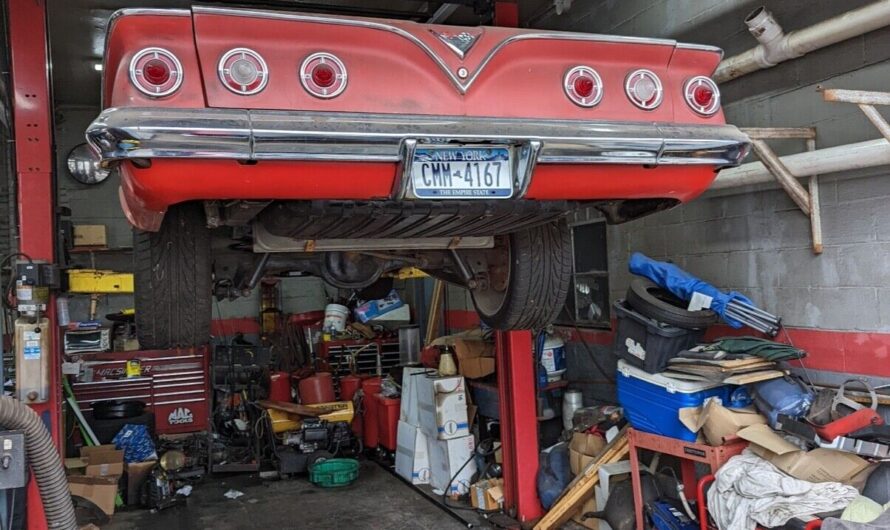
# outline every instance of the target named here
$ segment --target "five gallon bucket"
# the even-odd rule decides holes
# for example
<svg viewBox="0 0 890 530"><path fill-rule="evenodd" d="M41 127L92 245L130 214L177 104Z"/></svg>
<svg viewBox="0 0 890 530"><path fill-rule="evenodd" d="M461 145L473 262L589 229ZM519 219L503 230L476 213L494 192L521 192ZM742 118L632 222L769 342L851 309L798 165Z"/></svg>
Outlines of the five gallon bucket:
<svg viewBox="0 0 890 530"><path fill-rule="evenodd" d="M323 328L325 332L340 332L344 330L349 312L348 307L338 304L328 304L325 309L325 314Z"/></svg>

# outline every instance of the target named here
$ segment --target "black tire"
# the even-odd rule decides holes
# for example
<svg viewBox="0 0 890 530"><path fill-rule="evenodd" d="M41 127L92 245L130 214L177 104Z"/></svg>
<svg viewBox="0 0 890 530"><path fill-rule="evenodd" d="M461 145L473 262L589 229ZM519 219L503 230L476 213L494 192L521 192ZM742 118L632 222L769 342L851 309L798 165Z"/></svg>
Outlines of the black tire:
<svg viewBox="0 0 890 530"><path fill-rule="evenodd" d="M136 322L138 340L142 349L164 349L202 345L209 342L211 318L211 279L210 234L201 204L192 203L173 206L167 212L160 230L154 233L134 232L134 267Z"/></svg>
<svg viewBox="0 0 890 530"><path fill-rule="evenodd" d="M666 290L648 281L641 279L633 279L627 291L627 303L632 309L645 316L666 324L687 329L701 329L709 326L717 321L717 314L710 310L689 311L685 308L687 304Z"/></svg>
<svg viewBox="0 0 890 530"><path fill-rule="evenodd" d="M109 444L125 424L140 425L146 425L151 436L155 437L155 418L153 413L147 412L135 417L128 418L100 419L91 418L88 422L100 444Z"/></svg>
<svg viewBox="0 0 890 530"><path fill-rule="evenodd" d="M564 220L518 231L507 236L509 251L509 277L504 291L498 292L490 285L485 291L470 289L474 305L482 321L496 329L503 330L526 329L539 330L551 324L563 308L571 281L572 265L571 233Z"/></svg>

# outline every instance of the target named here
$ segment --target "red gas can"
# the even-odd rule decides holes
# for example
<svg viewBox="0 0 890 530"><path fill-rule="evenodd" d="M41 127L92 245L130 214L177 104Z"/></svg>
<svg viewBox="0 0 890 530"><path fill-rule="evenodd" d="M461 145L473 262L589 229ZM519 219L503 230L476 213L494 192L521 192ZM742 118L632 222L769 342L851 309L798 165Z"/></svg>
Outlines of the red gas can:
<svg viewBox="0 0 890 530"><path fill-rule="evenodd" d="M378 427L378 445L383 447L391 451L396 451L397 443L397 434L400 411L400 399L389 398L380 394L376 394Z"/></svg>
<svg viewBox="0 0 890 530"><path fill-rule="evenodd" d="M341 401L351 401L353 397L362 384L362 379L355 375L347 375L340 378L339 382L340 384L340 396Z"/></svg>
<svg viewBox="0 0 890 530"><path fill-rule="evenodd" d="M300 380L299 387L299 391L300 399L302 404L313 404L330 402L335 401L335 395L332 376L329 372L319 372L312 376Z"/></svg>
<svg viewBox="0 0 890 530"><path fill-rule="evenodd" d="M380 377L375 377L366 379L362 382L363 398L362 403L363 411L363 436L365 448L375 448L378 444L378 401L374 396L380 392L382 381Z"/></svg>
<svg viewBox="0 0 890 530"><path fill-rule="evenodd" d="M271 372L269 376L269 399L273 401L290 402L292 398L291 393L291 380L289 372L278 371L280 372Z"/></svg>

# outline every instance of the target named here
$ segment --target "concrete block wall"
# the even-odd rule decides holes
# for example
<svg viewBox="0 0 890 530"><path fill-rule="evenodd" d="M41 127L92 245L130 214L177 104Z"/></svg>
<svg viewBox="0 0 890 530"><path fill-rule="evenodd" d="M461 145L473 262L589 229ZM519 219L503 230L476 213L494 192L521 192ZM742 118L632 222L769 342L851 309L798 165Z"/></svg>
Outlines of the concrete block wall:
<svg viewBox="0 0 890 530"><path fill-rule="evenodd" d="M782 316L796 342L810 352L809 367L887 376L886 361L890 356L890 248L890 208L890 167L867 170L820 176L824 254L812 254L809 221L776 186L710 192L689 204L608 230L611 299L623 297L630 279L625 265L633 250L671 261L724 288L741 290L766 309ZM726 121L742 127L816 127L818 148L829 147L878 138L879 134L855 105L824 102L815 87L886 91L890 70L890 28L884 28L721 85ZM833 1L728 0L628 2L605 0L573 2L569 12L557 16L549 2L521 1L521 16L526 26L549 29L667 38L722 46L729 57L756 45L742 22L747 13L761 3L774 12L787 33L868 4L871 0ZM780 154L803 151L802 142L786 141L773 145Z"/></svg>

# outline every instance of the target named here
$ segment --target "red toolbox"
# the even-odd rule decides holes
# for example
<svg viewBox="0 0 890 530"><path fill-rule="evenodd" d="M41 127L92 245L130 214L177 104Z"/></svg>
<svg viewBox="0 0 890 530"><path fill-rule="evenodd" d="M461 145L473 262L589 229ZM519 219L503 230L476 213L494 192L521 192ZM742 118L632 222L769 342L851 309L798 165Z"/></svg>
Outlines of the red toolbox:
<svg viewBox="0 0 890 530"><path fill-rule="evenodd" d="M138 400L146 403L146 410L154 413L157 434L178 434L204 431L208 429L210 416L209 351L206 347L182 350L156 350L98 353L81 355L88 380L72 383L76 400L87 418L91 417L93 404L100 401L117 400ZM141 377L125 378L126 361L136 359L141 362Z"/></svg>

